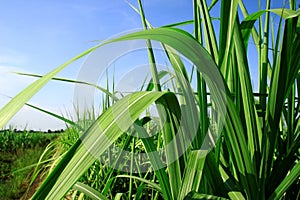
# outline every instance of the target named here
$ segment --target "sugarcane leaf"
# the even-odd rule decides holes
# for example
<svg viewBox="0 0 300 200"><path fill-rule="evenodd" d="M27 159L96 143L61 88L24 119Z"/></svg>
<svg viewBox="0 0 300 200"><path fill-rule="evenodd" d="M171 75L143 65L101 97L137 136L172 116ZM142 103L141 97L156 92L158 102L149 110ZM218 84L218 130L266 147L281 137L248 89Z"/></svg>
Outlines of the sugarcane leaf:
<svg viewBox="0 0 300 200"><path fill-rule="evenodd" d="M218 197L213 195L203 194L192 191L193 192L191 192L183 199L186 200L200 200L204 199L211 200L226 200L227 198Z"/></svg>
<svg viewBox="0 0 300 200"><path fill-rule="evenodd" d="M114 178L130 178L135 179L144 183L148 185L148 187L149 187L153 188L159 192L161 192L161 187L159 185L148 180L147 179L136 176L130 175L118 175Z"/></svg>
<svg viewBox="0 0 300 200"><path fill-rule="evenodd" d="M273 200L281 199L286 190L298 179L299 179L300 169L300 162L298 162L293 168L287 176L281 181L279 185L275 190L270 196L268 199L271 200L275 199Z"/></svg>
<svg viewBox="0 0 300 200"><path fill-rule="evenodd" d="M268 10L260 10L258 11L253 13L249 15L245 18L241 24L242 34L244 39L245 47L249 46L248 45L248 42L252 29L253 28L255 23L261 16L267 12L268 12ZM269 11L272 12L285 19L293 18L294 17L298 17L300 14L300 10L296 11L287 9L282 9L282 8L280 9L270 9Z"/></svg>
<svg viewBox="0 0 300 200"><path fill-rule="evenodd" d="M137 92L123 98L103 113L87 130L76 143L80 143L71 149L76 150L76 154L73 150L72 154L68 152L67 154L46 180L34 196L33 199L59 199L74 185L76 181L103 152L122 134L125 128L129 128L134 121L149 105L163 96L165 96L167 100L170 93L158 92ZM123 120L121 126L119 123L121 118ZM128 116L128 109L130 112L131 116Z"/></svg>
<svg viewBox="0 0 300 200"><path fill-rule="evenodd" d="M109 199L105 196L101 194L101 193L87 185L80 182L77 182L73 187L73 189L77 190L83 193L89 197L94 200L107 200Z"/></svg>
<svg viewBox="0 0 300 200"><path fill-rule="evenodd" d="M57 74L66 67L73 62L79 59L88 54L97 48L99 46L95 46L76 56L50 72L45 75L28 86L18 94L3 107L0 111L0 127L2 127L20 110L24 105L30 99Z"/></svg>
<svg viewBox="0 0 300 200"><path fill-rule="evenodd" d="M204 165L207 152L206 150L192 150L189 154L188 161L184 173L183 180L178 198L179 199L184 199L184 198L189 192L193 191L197 191L199 188L202 176L203 170Z"/></svg>
<svg viewBox="0 0 300 200"><path fill-rule="evenodd" d="M52 80L58 81L71 83L80 84L86 85L94 87L100 91L104 93L110 97L115 100L118 100L118 97L111 93L106 89L98 85L84 81L79 80L75 80L66 78L57 77L53 77ZM29 73L15 72L16 74L21 75L35 77L41 78L43 77L42 75Z"/></svg>

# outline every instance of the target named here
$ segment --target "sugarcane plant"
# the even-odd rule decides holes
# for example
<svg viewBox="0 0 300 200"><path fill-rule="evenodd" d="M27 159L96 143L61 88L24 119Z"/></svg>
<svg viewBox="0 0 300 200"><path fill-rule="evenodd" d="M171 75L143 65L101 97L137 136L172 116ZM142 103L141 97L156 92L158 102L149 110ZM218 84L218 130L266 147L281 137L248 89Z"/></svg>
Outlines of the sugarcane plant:
<svg viewBox="0 0 300 200"><path fill-rule="evenodd" d="M289 5L281 8L271 9L271 0L267 0L265 9L249 14L242 0L213 0L210 5L204 0L193 0L193 20L164 26L159 28L153 28L151 22L147 21L141 0L138 0L138 7L130 6L140 15L144 30L121 36L102 43L91 48L38 79L12 99L0 112L0 123L1 127L40 89L63 69L76 60L108 44L123 41L142 39L146 41L152 78L145 89L120 98L115 97L113 92L100 88L109 98L107 106L88 128L80 130L81 134L56 165L35 194L32 199L61 199L72 189L80 192L93 199L121 198L126 199L259 199L295 199L299 197L300 171L299 157L300 109L299 99L300 87L300 12L296 8L296 0L290 0ZM109 176L101 187L96 188L96 177L84 183L82 176L88 172L94 173L90 177L98 176L104 168L100 163L94 164L114 143L133 152L144 151L151 166L148 171L134 173L130 170L122 174L111 169L105 172ZM160 71L156 64L154 51L151 45L153 41L160 42L170 65L170 71ZM140 117L151 104L157 105L161 128L153 130L151 116ZM113 186L117 178L128 180L129 190L115 194ZM249 41L251 37L255 44L258 60L256 66L250 66ZM194 28L193 34L179 28L186 24L193 24ZM182 61L183 57L193 63L193 70L188 70ZM220 8L220 17L217 19L210 14L213 8ZM257 66L259 74L257 78L251 77L249 70ZM251 79L258 81L258 92L255 92ZM136 158L130 157L128 168L132 169ZM156 137L149 137L149 129L156 131ZM171 87L162 81L168 75ZM278 27L270 19L277 15ZM150 197L141 191L152 191ZM158 154L158 149L166 147L163 152ZM117 163L121 155L115 155ZM79 82L64 79L60 81ZM130 131L131 135L123 134ZM97 170L91 170L100 165ZM68 123L67 119L60 118ZM215 20L219 20L216 26Z"/></svg>

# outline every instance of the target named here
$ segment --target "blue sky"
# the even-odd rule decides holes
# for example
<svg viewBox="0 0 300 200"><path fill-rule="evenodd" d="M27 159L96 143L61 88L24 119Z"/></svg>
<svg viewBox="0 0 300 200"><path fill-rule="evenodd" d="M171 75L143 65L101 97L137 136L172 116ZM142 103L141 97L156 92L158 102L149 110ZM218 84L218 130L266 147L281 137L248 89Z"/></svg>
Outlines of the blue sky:
<svg viewBox="0 0 300 200"><path fill-rule="evenodd" d="M12 74L9 72L16 71L27 72L39 74L45 74L74 56L97 44L94 40L103 40L126 31L141 28L141 23L138 14L134 12L124 0L103 1L105 0L68 0L60 1L56 0L48 1L28 0L30 1L12 0L10 1L1 1L0 16L0 94L14 96L29 84L35 79ZM154 26L159 26L184 20L188 20L192 18L192 5L191 1L179 0L175 3L171 0L160 1L160 0L144 1L144 7L149 19ZM73 92L73 85L64 83L51 82L29 101L31 103L57 113L64 113L72 110ZM9 124L20 129L27 125L27 128L41 129L56 128L63 128L64 124L59 121L26 107L24 107L13 119ZM78 71L85 59L81 59L70 66L59 74L59 77L76 78ZM0 95L0 107L2 107L10 100ZM137 0L131 0L130 2L137 7Z"/></svg>
<svg viewBox="0 0 300 200"><path fill-rule="evenodd" d="M31 0L24 1L18 0L12 0L8 1L1 1L0 16L0 94L14 96L21 90L36 79L18 76L8 72L14 71L27 72L39 74L45 74L74 56L97 44L95 40L103 40L126 31L141 28L140 17L130 7L124 0L66 0L62 1L56 0L47 1ZM156 27L181 21L192 19L192 15L193 9L191 0L144 0L144 7L148 20ZM35 96L29 102L33 104L57 113L65 113L72 110L73 93L74 89L72 84L52 82L46 86ZM64 128L64 124L59 121L31 109L24 107L13 119L10 123L13 127L22 129L26 124L28 129L41 129L43 130L60 128ZM72 78L76 78L84 59L81 59L70 66L59 74L60 77ZM0 109L10 100L5 97L0 96ZM256 8L256 2L248 8L253 12ZM133 5L137 6L137 0L129 0ZM249 3L254 1L245 1Z"/></svg>

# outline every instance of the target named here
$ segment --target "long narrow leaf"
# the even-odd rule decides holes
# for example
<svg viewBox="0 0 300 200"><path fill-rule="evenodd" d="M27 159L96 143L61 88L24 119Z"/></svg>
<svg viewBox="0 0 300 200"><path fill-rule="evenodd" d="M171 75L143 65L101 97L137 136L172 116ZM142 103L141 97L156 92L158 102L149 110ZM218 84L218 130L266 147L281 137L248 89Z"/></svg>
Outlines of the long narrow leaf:
<svg viewBox="0 0 300 200"><path fill-rule="evenodd" d="M61 164L56 167L54 171L44 183L40 190L35 195L33 199L60 199L76 181L80 177L82 173L86 171L93 162L97 159L97 155L99 156L120 136L123 131L120 127L124 128L128 128L133 122L128 115L129 114L125 111L130 109L133 119L138 117L149 105L164 95L167 96L166 93L148 92L138 92L123 98L111 107L98 118L93 124L83 135L79 141L82 142L75 154L66 156L61 163ZM126 120L122 125L118 124L120 119ZM135 103L139 101L139 105ZM103 134L98 135L99 132ZM44 195L48 194L47 197Z"/></svg>
<svg viewBox="0 0 300 200"><path fill-rule="evenodd" d="M202 174L206 156L207 152L199 150L194 150L196 151L191 151L189 154L188 162L185 169L184 176L178 199L184 199L184 198L189 192L194 191L198 191L202 177Z"/></svg>
<svg viewBox="0 0 300 200"><path fill-rule="evenodd" d="M17 95L7 104L0 110L0 127L2 127L19 111L26 102L30 99L48 82L57 74L66 67L73 62L79 59L88 54L97 48L99 46L95 46L80 54L71 59L57 68L56 68L41 78L37 80L33 83L31 84L23 90Z"/></svg>
<svg viewBox="0 0 300 200"><path fill-rule="evenodd" d="M73 189L77 190L83 193L94 200L108 200L108 198L107 198L99 192L89 186L84 184L80 182L77 182L73 187Z"/></svg>

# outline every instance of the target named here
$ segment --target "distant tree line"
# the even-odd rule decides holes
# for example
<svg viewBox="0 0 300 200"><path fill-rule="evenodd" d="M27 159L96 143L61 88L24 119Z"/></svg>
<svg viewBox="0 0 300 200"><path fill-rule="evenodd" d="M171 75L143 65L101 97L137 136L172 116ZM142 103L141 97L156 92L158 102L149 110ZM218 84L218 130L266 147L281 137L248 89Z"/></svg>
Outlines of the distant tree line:
<svg viewBox="0 0 300 200"><path fill-rule="evenodd" d="M48 129L47 131L34 130L30 129L32 130L26 130L10 129L2 129L1 131L0 129L0 133L6 132L21 133L27 132L30 133L46 133L44 134L51 133L60 133L64 132L64 129L60 129L59 131L59 129L55 130Z"/></svg>

